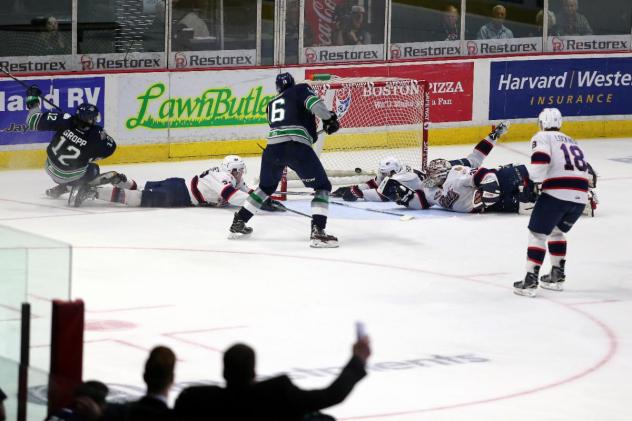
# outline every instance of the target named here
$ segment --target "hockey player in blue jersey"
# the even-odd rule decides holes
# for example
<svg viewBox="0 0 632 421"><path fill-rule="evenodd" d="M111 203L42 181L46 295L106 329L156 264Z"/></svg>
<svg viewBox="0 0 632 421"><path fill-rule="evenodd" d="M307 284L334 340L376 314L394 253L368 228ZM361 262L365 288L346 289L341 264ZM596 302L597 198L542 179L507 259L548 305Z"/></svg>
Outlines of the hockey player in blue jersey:
<svg viewBox="0 0 632 421"><path fill-rule="evenodd" d="M259 187L250 194L244 205L235 214L230 230L230 239L249 235L253 231L246 224L268 198L276 189L286 167L293 169L299 176L305 185L314 189L314 197L311 203L312 215L310 247L325 248L339 247L337 238L325 232L327 220L330 193L332 186L322 165L312 146L317 140L317 126L315 117L319 117L323 122L323 129L328 134L334 134L340 127L336 114L330 111L316 93L306 83L296 84L291 74L283 72L276 77L276 87L278 94L267 106L267 115L270 128L267 146L262 155Z"/></svg>
<svg viewBox="0 0 632 421"><path fill-rule="evenodd" d="M110 183L118 185L123 188L128 188L126 177L113 171L100 175L100 167L92 161L105 158L113 154L116 148L116 143L105 131L102 127L96 124L99 113L98 108L94 105L86 103L79 105L74 116L64 113L40 111L40 97L42 93L38 87L34 85L27 89L26 96L26 104L29 111L27 117L27 125L30 130L49 131L55 132L46 150L47 154L45 169L57 186L47 190L45 195L56 198L69 191L71 192L68 203L72 206L79 206L84 199L90 185L96 185Z"/></svg>

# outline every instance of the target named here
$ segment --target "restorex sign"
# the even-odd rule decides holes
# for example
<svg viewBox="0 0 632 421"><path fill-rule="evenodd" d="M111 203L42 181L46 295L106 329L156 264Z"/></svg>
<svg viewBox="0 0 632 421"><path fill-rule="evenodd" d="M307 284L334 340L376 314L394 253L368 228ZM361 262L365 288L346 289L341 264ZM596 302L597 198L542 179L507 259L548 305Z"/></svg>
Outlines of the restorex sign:
<svg viewBox="0 0 632 421"><path fill-rule="evenodd" d="M28 112L25 102L25 87L11 80L1 80L0 85L0 146L50 142L52 132L27 131L26 118ZM61 78L45 79L22 80L25 84L30 85L36 84L42 91L46 99L59 106L65 111L73 114L77 106L85 102L97 105L101 113L99 124L103 125L105 86L104 77ZM41 107L42 111L55 111L51 106L44 102Z"/></svg>
<svg viewBox="0 0 632 421"><path fill-rule="evenodd" d="M544 107L554 107L560 109L562 115L575 116L632 114L632 58L613 58L504 61L491 63L490 90L490 119L521 118L536 117Z"/></svg>

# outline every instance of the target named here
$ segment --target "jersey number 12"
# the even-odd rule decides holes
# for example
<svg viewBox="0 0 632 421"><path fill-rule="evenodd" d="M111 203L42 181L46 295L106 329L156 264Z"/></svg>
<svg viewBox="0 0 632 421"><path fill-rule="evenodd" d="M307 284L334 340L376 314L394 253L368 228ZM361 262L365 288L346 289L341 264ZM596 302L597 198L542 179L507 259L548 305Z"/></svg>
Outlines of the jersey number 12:
<svg viewBox="0 0 632 421"><path fill-rule="evenodd" d="M53 153L58 159L60 163L67 166L71 164L66 160L73 160L79 157L80 153L81 153L79 149L72 145L66 145L65 150L70 153L63 154L59 154L60 150L64 144L68 139L64 136L60 136L58 143L54 147L50 148Z"/></svg>

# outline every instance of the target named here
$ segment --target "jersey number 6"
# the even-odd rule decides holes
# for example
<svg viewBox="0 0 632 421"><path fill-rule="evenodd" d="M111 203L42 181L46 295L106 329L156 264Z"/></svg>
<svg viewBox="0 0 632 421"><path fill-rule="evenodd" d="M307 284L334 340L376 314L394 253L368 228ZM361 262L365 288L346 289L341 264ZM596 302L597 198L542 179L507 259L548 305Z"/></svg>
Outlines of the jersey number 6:
<svg viewBox="0 0 632 421"><path fill-rule="evenodd" d="M280 98L271 103L270 123L271 122L283 121L285 117L285 111L283 107L285 103L284 99Z"/></svg>

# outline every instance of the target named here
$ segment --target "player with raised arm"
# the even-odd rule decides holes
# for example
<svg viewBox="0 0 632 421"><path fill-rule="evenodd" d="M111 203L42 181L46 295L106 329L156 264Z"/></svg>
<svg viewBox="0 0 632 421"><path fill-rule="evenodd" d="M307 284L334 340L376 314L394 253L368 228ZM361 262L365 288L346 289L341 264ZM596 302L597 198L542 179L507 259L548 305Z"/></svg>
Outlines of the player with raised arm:
<svg viewBox="0 0 632 421"><path fill-rule="evenodd" d="M49 131L54 131L53 137L46 150L47 156L45 167L47 173L57 185L47 190L46 195L52 198L56 198L67 192L71 191L68 203L72 206L79 206L85 198L90 185L110 183L125 187L132 187L123 174L119 174L113 171L100 175L100 168L94 161L110 156L116 150L116 143L105 131L102 127L96 124L99 114L98 108L94 105L86 103L79 105L74 116L65 113L40 111L40 97L42 93L38 87L34 85L27 89L26 96L26 104L29 111L27 117L27 125L30 130Z"/></svg>
<svg viewBox="0 0 632 421"><path fill-rule="evenodd" d="M380 160L376 177L362 184L339 188L332 193L332 197L341 197L346 201L354 201L360 199L367 201L389 201L390 199L378 192L378 188L385 178L389 177L411 190L416 191L421 191L422 187L421 183L426 177L424 172L401 164L395 157L388 157ZM474 168L478 168L491 151L500 137L508 131L508 123L502 121L489 135L477 143L473 150L468 156L464 158L446 161L452 166L460 165ZM416 193L418 196L416 202L421 207L424 200L418 195L422 193Z"/></svg>
<svg viewBox="0 0 632 421"><path fill-rule="evenodd" d="M336 114L330 111L310 86L304 83L296 84L291 74L282 73L277 75L275 83L278 94L267 106L267 112L270 129L267 146L262 155L259 187L250 194L243 207L236 212L230 229L230 238L238 238L252 233L252 228L245 225L276 189L286 167L293 169L299 176L306 187L314 188L314 197L311 203L312 215L310 247L338 247L337 237L325 233L331 185L323 166L312 146L317 139L317 126L315 117L319 117L323 122L323 130L329 134L335 133L340 127Z"/></svg>
<svg viewBox="0 0 632 421"><path fill-rule="evenodd" d="M248 193L252 191L245 182L243 178L246 169L246 165L242 158L236 155L230 155L225 157L219 167L212 167L190 179L188 183L182 178L174 177L159 181L148 181L142 190L132 189L124 189L113 186L104 186L93 188L90 193L90 197L101 200L133 206L146 207L175 207L198 206L218 207L241 206L247 198ZM269 211L284 211L284 206L275 200L264 203L263 209Z"/></svg>
<svg viewBox="0 0 632 421"><path fill-rule="evenodd" d="M538 284L544 288L558 291L562 291L565 280L565 267L567 242L565 236L579 218L587 204L589 185L589 167L585 154L575 140L560 131L562 124L562 115L557 108L546 108L538 115L539 132L535 134L531 141L532 156L529 173L532 180L537 183L541 183L541 191L531 215L528 227L529 235L527 254L527 273L524 280L514 283L514 294L535 297ZM544 276L538 281L539 272L545 256L547 244L551 258L552 268L550 274Z"/></svg>

